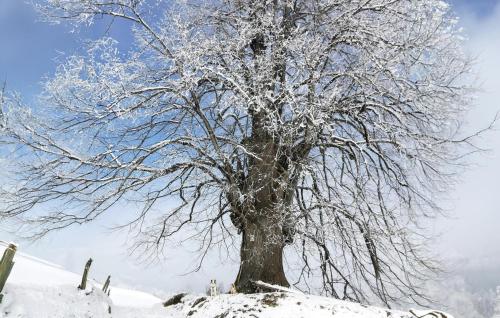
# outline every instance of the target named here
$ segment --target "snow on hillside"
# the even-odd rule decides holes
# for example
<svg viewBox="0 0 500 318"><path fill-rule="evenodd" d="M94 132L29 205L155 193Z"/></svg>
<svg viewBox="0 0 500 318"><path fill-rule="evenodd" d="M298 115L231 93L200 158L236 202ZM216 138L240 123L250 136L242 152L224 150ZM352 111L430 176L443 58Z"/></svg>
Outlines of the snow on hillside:
<svg viewBox="0 0 500 318"><path fill-rule="evenodd" d="M251 317L266 318L364 318L453 318L450 314L424 311L413 311L413 313L366 306L355 303L317 296L306 295L298 293L275 292L262 294L248 295L239 294L235 295L220 295L216 297L198 297L186 296L182 303L169 308L167 317L214 318L247 318Z"/></svg>
<svg viewBox="0 0 500 318"><path fill-rule="evenodd" d="M250 295L221 295L214 297L187 295L182 298L179 303L166 307L161 303L166 301L150 294L130 289L111 287L110 297L102 293L100 284L90 281L86 292L77 289L81 276L65 270L59 266L18 252L15 258L15 264L4 291L3 301L0 305L0 317L11 318L155 318L222 318L226 317L243 318L249 317L266 318L296 318L303 317L320 318L324 317L343 318L413 318L417 317L428 318L453 318L449 315L428 314L423 312L411 312L393 311L323 297L306 295L296 292L280 292Z"/></svg>
<svg viewBox="0 0 500 318"><path fill-rule="evenodd" d="M0 317L33 318L55 318L78 317L99 318L103 317L148 318L165 317L165 310L161 304L161 299L145 292L111 286L110 298L102 292L100 283L89 281L89 285L86 291L81 291L77 289L82 276L65 270L59 266L31 256L18 252L15 257L15 264L3 292L4 296L0 309ZM7 246L0 242L0 250ZM111 307L111 316L108 312ZM142 314L147 312L147 316Z"/></svg>

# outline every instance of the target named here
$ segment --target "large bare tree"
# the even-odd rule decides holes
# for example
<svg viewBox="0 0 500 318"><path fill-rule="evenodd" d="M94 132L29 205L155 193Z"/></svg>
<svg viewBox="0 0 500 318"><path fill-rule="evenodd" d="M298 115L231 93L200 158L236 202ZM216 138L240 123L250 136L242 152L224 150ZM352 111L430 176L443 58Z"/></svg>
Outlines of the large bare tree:
<svg viewBox="0 0 500 318"><path fill-rule="evenodd" d="M12 94L3 105L3 142L15 146L14 181L3 184L1 215L7 219L15 217L37 226L38 234L90 221L124 201L141 205L129 226L139 234L137 243L147 249L161 248L176 233L195 233L200 240L202 253L215 244L221 244L241 235L240 270L235 283L240 292L258 291L254 281L290 286L283 269L284 255L301 264L293 283L305 287L320 275L322 291L338 298L366 301L374 296L388 304L402 295L419 301L421 281L435 265L425 254L425 237L420 222L439 213L436 199L449 186L471 140L459 137L461 119L469 104L467 81L471 62L462 52L460 32L446 2L435 0L226 0L181 2L136 0L46 0L36 4L45 19L53 22L68 21L76 26L90 24L96 19L123 20L135 39L126 52L120 51L115 40L105 37L92 41L83 52L66 58L47 82L37 105L27 106Z"/></svg>

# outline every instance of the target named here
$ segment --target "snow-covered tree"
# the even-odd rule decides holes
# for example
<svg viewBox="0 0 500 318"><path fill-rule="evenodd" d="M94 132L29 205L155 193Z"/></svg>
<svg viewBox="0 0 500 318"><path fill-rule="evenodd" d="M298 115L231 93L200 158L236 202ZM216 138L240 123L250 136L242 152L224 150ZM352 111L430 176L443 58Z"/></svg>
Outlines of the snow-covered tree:
<svg viewBox="0 0 500 318"><path fill-rule="evenodd" d="M301 264L295 284L307 286L309 277L320 274L323 292L345 299L365 300L374 296L388 304L402 294L418 300L420 283L436 265L426 255L420 221L438 214L437 195L448 188L471 139L459 137L462 114L469 106L467 79L471 61L462 53L460 32L446 2L438 0L258 0L168 1L154 0L45 0L36 4L45 19L55 22L67 21L75 26L92 24L97 19L129 22L134 41L126 52L120 51L115 40L106 36L90 43L83 54L68 57L46 83L37 106L27 106L12 96L3 107L3 142L16 146L15 181L3 185L1 213L3 218L20 218L39 230L37 234L88 222L125 201L139 207L135 218L128 225L137 235L137 248L160 249L179 232L199 240L202 255L212 246L240 241L241 266L235 285L242 292L256 292L255 280L289 287L283 266L284 248L290 260Z"/></svg>

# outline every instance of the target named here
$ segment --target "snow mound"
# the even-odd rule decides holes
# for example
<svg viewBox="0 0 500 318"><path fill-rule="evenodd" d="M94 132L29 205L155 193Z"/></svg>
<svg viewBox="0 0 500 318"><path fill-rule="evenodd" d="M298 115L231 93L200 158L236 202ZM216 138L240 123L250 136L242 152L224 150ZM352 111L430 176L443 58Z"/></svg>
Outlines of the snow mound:
<svg viewBox="0 0 500 318"><path fill-rule="evenodd" d="M356 303L338 300L331 298L286 292L275 292L250 295L237 294L232 296L226 294L213 297L204 297L185 296L179 304L167 307L168 317L213 318L246 318L250 317L267 318L373 318L453 318L451 315L435 311L399 311L367 306Z"/></svg>
<svg viewBox="0 0 500 318"><path fill-rule="evenodd" d="M107 296L99 290L95 290L87 295L85 291L79 291L73 286L58 286L58 289L52 286L30 285L21 286L10 286L6 289L4 298L0 307L1 309L0 317L33 318L38 317L42 318L49 317L59 318L68 317L104 317L111 307L111 302Z"/></svg>

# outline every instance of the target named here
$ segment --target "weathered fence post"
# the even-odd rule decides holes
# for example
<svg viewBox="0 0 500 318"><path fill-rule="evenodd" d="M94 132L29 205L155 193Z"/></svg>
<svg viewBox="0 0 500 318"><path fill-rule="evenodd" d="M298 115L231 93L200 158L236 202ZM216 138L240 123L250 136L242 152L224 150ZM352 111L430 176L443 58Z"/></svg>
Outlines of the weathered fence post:
<svg viewBox="0 0 500 318"><path fill-rule="evenodd" d="M109 274L104 284L102 289L105 294L107 293L109 287L110 281L111 276Z"/></svg>
<svg viewBox="0 0 500 318"><path fill-rule="evenodd" d="M13 259L15 254L17 250L17 246L16 245L11 243L6 249L4 253L0 262L0 291L1 293L3 289L9 276L14 264ZM3 298L3 294L0 293L0 302L1 302Z"/></svg>
<svg viewBox="0 0 500 318"><path fill-rule="evenodd" d="M212 281L211 279L210 288L210 296L216 296L218 295L218 291L216 281L214 278Z"/></svg>
<svg viewBox="0 0 500 318"><path fill-rule="evenodd" d="M89 270L92 263L92 258L90 258L87 262L85 266L85 268L83 274L81 283L78 287L78 289L85 290L86 288L87 279Z"/></svg>

